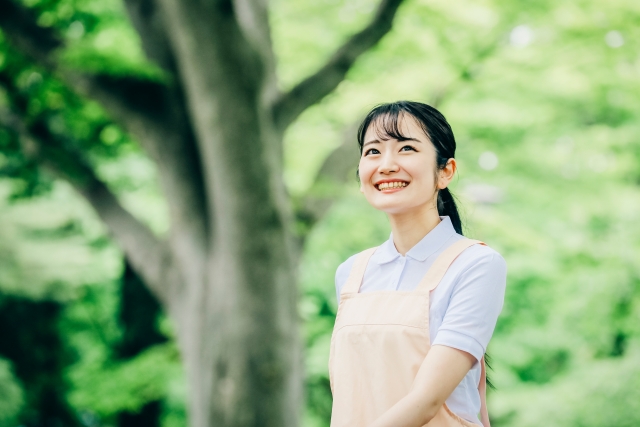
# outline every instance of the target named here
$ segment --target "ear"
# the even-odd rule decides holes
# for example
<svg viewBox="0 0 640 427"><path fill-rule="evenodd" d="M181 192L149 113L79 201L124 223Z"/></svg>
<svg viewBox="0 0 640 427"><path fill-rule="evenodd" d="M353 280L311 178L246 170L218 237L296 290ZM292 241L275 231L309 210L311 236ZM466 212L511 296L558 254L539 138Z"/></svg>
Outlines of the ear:
<svg viewBox="0 0 640 427"><path fill-rule="evenodd" d="M438 188L443 189L447 187L453 178L457 169L457 164L455 158L449 158L444 168L439 171L438 178Z"/></svg>

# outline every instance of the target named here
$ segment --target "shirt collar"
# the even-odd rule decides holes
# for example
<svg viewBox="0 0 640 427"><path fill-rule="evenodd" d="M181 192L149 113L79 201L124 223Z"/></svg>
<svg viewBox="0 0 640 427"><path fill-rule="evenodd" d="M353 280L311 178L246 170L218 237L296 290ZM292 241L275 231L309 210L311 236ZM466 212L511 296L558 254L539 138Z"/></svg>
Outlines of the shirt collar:
<svg viewBox="0 0 640 427"><path fill-rule="evenodd" d="M456 233L449 216L440 216L441 222L426 235L413 247L408 251L406 255L418 261L423 261L438 250L452 235ZM391 232L389 239L382 244L370 259L378 264L382 264L390 262L401 256L397 250L393 241L393 236Z"/></svg>

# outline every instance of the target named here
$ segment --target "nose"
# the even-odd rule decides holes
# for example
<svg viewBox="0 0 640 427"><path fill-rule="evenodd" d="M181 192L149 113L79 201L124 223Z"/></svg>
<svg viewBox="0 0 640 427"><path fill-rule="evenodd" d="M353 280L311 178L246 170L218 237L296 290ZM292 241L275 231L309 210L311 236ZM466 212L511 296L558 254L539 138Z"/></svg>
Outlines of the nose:
<svg viewBox="0 0 640 427"><path fill-rule="evenodd" d="M381 161L378 170L379 173L386 174L397 172L399 168L396 161L394 156L389 152L388 152L381 156Z"/></svg>

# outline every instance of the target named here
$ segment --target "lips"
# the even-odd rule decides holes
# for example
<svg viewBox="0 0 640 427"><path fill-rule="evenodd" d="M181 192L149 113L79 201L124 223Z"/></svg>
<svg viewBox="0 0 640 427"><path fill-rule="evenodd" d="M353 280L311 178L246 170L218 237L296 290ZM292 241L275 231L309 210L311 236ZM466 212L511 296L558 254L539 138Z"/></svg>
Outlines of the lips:
<svg viewBox="0 0 640 427"><path fill-rule="evenodd" d="M385 181L374 184L375 187L380 191L391 190L403 188L409 185L409 182L405 181L398 180L396 181Z"/></svg>

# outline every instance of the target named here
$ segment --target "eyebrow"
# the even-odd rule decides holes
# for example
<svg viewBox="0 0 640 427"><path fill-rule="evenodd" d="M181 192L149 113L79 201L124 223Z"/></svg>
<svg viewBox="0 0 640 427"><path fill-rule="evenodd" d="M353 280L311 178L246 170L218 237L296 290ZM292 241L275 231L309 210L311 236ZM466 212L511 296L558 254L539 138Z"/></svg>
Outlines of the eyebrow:
<svg viewBox="0 0 640 427"><path fill-rule="evenodd" d="M378 144L382 142L381 141L377 139L373 139L373 140L368 141L363 144L363 148L367 146L368 145L376 143ZM414 138L404 138L401 140L397 140L399 143L407 141L413 141L421 143L422 141L419 140Z"/></svg>

